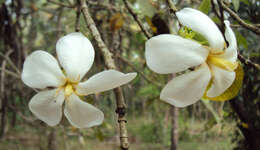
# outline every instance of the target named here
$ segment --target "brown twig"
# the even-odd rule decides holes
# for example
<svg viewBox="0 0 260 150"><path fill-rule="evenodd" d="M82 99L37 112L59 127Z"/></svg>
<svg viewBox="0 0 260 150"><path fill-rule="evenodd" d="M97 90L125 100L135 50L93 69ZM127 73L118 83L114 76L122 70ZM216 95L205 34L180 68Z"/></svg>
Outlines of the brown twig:
<svg viewBox="0 0 260 150"><path fill-rule="evenodd" d="M101 38L101 36L89 12L88 7L85 0L80 0L81 10L87 25L93 36L95 40L103 55L105 62L106 66L110 69L116 69L116 67L113 57L112 59L112 54L107 47L104 42ZM114 91L116 97L116 101L117 105L116 112L118 115L118 120L120 132L120 141L121 149L126 150L129 148L128 136L126 126L126 121L127 123L125 116L126 110L126 106L121 88L116 88Z"/></svg>
<svg viewBox="0 0 260 150"><path fill-rule="evenodd" d="M237 28L244 27L239 24L231 24L230 26L234 28ZM253 25L259 28L260 28L260 24L251 24Z"/></svg>
<svg viewBox="0 0 260 150"><path fill-rule="evenodd" d="M163 85L160 85L162 84L156 82L151 79L148 78L143 72L139 70L130 62L121 56L119 55L116 57L118 58L129 66L134 70L137 72L138 72L138 74L142 76L144 79L150 83L151 83L156 86L159 87L163 87Z"/></svg>
<svg viewBox="0 0 260 150"><path fill-rule="evenodd" d="M81 5L77 5L76 15L75 26L75 31L78 32L80 31L80 17L81 11L80 10L80 6ZM77 3L79 4L80 3L79 0L77 0Z"/></svg>
<svg viewBox="0 0 260 150"><path fill-rule="evenodd" d="M116 7L114 6L116 5L106 4L101 2L95 1L96 2L92 1L88 1L88 4L91 6L99 7L112 10L117 12L118 11L120 10Z"/></svg>
<svg viewBox="0 0 260 150"><path fill-rule="evenodd" d="M138 14L135 14L130 5L128 1L127 0L123 0L124 3L127 9L137 23L146 37L148 38L146 39L150 39L151 37L150 33L147 31L139 19L137 15Z"/></svg>
<svg viewBox="0 0 260 150"><path fill-rule="evenodd" d="M260 28L258 28L258 27L251 24L246 23L245 21L240 18L237 14L224 4L222 0L217 0L221 3L220 4L224 10L228 12L240 25L249 30L255 33L256 34L260 34Z"/></svg>
<svg viewBox="0 0 260 150"><path fill-rule="evenodd" d="M74 8L76 7L72 5L68 5L60 2L57 2L53 0L47 0L48 2L58 5L62 7L73 8Z"/></svg>
<svg viewBox="0 0 260 150"><path fill-rule="evenodd" d="M14 77L18 79L20 79L20 74L15 73L6 69L0 68L1 73L2 72L6 72L5 73Z"/></svg>
<svg viewBox="0 0 260 150"><path fill-rule="evenodd" d="M247 65L250 65L256 69L260 70L260 65L253 62L249 59L246 59L243 55L239 54L238 55L238 59L242 62Z"/></svg>
<svg viewBox="0 0 260 150"><path fill-rule="evenodd" d="M171 13L173 13L175 15L178 10L174 4L172 0L168 0L166 1L169 7Z"/></svg>
<svg viewBox="0 0 260 150"><path fill-rule="evenodd" d="M215 13L218 18L222 18L219 16L221 16L219 12L217 11L216 4L215 5L214 0L211 0L212 9L214 13Z"/></svg>
<svg viewBox="0 0 260 150"><path fill-rule="evenodd" d="M7 59L3 60L1 67L2 72L1 73L1 78L0 91L1 113L1 123L0 134L0 138L2 138L4 134L4 132L6 121L5 116L6 118L7 103L7 99L5 91L5 79L6 75L5 77L6 64L7 60L5 60ZM9 55L14 51L10 50L3 56L8 57L9 57Z"/></svg>
<svg viewBox="0 0 260 150"><path fill-rule="evenodd" d="M14 70L19 74L20 74L20 71L9 57L8 55L5 55L0 52L0 57L1 55L4 59L8 60L7 61Z"/></svg>

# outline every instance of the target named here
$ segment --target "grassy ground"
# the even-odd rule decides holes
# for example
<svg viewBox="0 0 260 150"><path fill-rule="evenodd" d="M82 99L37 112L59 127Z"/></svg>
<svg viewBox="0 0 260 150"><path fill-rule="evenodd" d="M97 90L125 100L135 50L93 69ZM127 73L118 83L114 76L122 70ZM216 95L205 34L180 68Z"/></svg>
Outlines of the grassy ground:
<svg viewBox="0 0 260 150"><path fill-rule="evenodd" d="M180 122L179 125L179 150L230 150L236 145L230 142L235 128L234 124L230 123L215 126L210 129L205 129L205 121L195 121L189 120L184 123ZM83 130L75 130L70 127L64 128L60 126L54 129L56 134L56 140L59 150L117 150L119 141L116 132L111 124L106 123L102 127ZM129 120L128 130L130 134L131 150L165 150L169 149L170 143L170 125L164 122L160 127L154 121L141 118L137 119L133 119ZM40 127L36 129L26 126L19 126L14 129L8 131L4 139L0 140L0 150L48 150L48 136L52 128L47 128Z"/></svg>

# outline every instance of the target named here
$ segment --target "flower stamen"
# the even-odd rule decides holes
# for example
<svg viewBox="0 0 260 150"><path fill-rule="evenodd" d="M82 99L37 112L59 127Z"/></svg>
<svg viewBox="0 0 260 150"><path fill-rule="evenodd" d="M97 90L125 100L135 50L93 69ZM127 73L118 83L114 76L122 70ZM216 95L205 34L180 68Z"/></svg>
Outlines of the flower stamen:
<svg viewBox="0 0 260 150"><path fill-rule="evenodd" d="M210 64L212 64L228 71L232 71L231 72L235 70L237 68L238 64L239 63L235 62L234 63L230 61L226 60L222 58L217 57L213 55L209 55L207 59L207 63Z"/></svg>

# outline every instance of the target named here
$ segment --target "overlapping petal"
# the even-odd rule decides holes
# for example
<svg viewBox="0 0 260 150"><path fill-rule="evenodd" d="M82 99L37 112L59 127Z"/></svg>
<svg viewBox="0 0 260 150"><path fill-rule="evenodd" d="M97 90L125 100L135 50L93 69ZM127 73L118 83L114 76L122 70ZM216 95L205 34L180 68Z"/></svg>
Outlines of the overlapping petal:
<svg viewBox="0 0 260 150"><path fill-rule="evenodd" d="M40 92L33 97L30 101L29 104L29 108L34 115L38 118L46 123L51 126L53 126L57 125L60 121L62 117L62 106L65 96L64 98L64 93L65 92L61 91L57 93L57 89L55 89L53 90Z"/></svg>
<svg viewBox="0 0 260 150"><path fill-rule="evenodd" d="M181 24L188 27L204 36L208 41L210 45L210 47L214 48L216 52L219 51L223 50L224 46L224 39L220 31L216 25L208 16L201 12L197 10L190 8L184 8L176 13L176 15Z"/></svg>
<svg viewBox="0 0 260 150"><path fill-rule="evenodd" d="M225 70L213 65L210 65L213 76L214 75L212 79L212 84L207 93L207 96L210 97L214 97L218 96L228 89L231 86L235 79L236 74L233 70L232 72L230 71Z"/></svg>
<svg viewBox="0 0 260 150"><path fill-rule="evenodd" d="M224 21L226 26L225 35L225 36L227 40L229 45L227 49L226 47L225 53L222 55L220 57L230 61L232 62L236 62L237 58L237 43L236 38L234 33L230 27L230 25L229 21L225 20L227 21Z"/></svg>
<svg viewBox="0 0 260 150"><path fill-rule="evenodd" d="M125 74L121 72L114 70L108 70L99 73L93 76L86 81L79 84L76 90L77 93L81 95L86 95L100 92L112 89L120 86L127 83L135 78L137 74L135 73L129 73Z"/></svg>
<svg viewBox="0 0 260 150"><path fill-rule="evenodd" d="M197 66L203 63L208 55L208 50L203 47L198 43L188 39L185 39L181 37L173 35L167 34L163 34L165 35L159 35L152 38L147 41L145 47L145 56L148 67L155 72L163 74L173 73L177 73L178 72L183 71L191 67Z"/></svg>
<svg viewBox="0 0 260 150"><path fill-rule="evenodd" d="M184 107L192 104L196 102L202 97L211 78L211 74L208 65L204 63L200 67L195 70L181 75L174 78L165 86L161 92L160 97L160 99L164 101L177 107Z"/></svg>
<svg viewBox="0 0 260 150"><path fill-rule="evenodd" d="M60 68L56 59L50 54L46 52L41 50L37 50L27 57L24 63L21 78L22 76L22 81L28 86L34 88L38 88L42 89L48 87L57 87L61 85L65 82L65 77L62 72Z"/></svg>
<svg viewBox="0 0 260 150"><path fill-rule="evenodd" d="M91 67L93 63L94 59L94 49L92 45L88 39L82 34L78 32L74 33L71 33L59 39L56 45L56 49L58 57L60 63L64 69L68 78L72 81L74 82L78 81L83 78L83 77L86 73Z"/></svg>
<svg viewBox="0 0 260 150"><path fill-rule="evenodd" d="M67 98L65 105L64 113L67 118L72 125L78 128L88 128L94 126L99 125L103 122L104 118L104 113L95 107L87 103L82 101L79 97L73 94L71 96Z"/></svg>

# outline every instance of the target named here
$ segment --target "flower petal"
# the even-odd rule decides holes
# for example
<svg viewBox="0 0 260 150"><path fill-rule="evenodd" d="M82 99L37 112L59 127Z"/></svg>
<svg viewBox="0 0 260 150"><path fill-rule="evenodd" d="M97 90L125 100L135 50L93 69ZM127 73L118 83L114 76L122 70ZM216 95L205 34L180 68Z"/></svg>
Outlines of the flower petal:
<svg viewBox="0 0 260 150"><path fill-rule="evenodd" d="M125 74L115 70L107 70L102 72L101 72L91 77L91 78L84 82L80 83L79 84L76 90L77 93L79 94L86 95L101 92L109 90L120 86L129 82L135 78L137 74L135 73L129 73Z"/></svg>
<svg viewBox="0 0 260 150"><path fill-rule="evenodd" d="M201 66L194 71L192 71L176 77L171 80L163 89L160 95L160 99L161 99L166 102L177 107L184 107L192 104L196 102L202 97L211 78L211 74L207 64L202 64Z"/></svg>
<svg viewBox="0 0 260 150"><path fill-rule="evenodd" d="M41 50L37 50L28 56L25 61L23 67L22 76L21 74L22 80L27 86L34 88L38 88L42 89L50 86L51 87L57 87L65 83L65 77L62 72L59 66L57 61L53 56L46 52Z"/></svg>
<svg viewBox="0 0 260 150"><path fill-rule="evenodd" d="M213 77L212 84L207 93L207 96L210 97L214 97L218 96L228 89L232 84L235 79L236 74L235 73L235 72L228 71L220 68L214 65L210 65L211 71L213 75Z"/></svg>
<svg viewBox="0 0 260 150"><path fill-rule="evenodd" d="M94 59L94 49L90 41L82 34L78 32L74 32L76 33L71 33L59 39L56 45L56 49L58 57L59 60L67 75L67 76L71 81L76 82L80 80L92 66Z"/></svg>
<svg viewBox="0 0 260 150"><path fill-rule="evenodd" d="M104 118L104 113L95 107L83 101L77 96L73 94L66 100L65 106L64 113L67 118L72 125L78 128L88 128L94 126L99 125L103 122Z"/></svg>
<svg viewBox="0 0 260 150"><path fill-rule="evenodd" d="M181 24L188 27L204 36L208 41L211 47L218 50L223 50L224 46L224 39L220 31L216 25L208 16L201 12L197 10L190 8L184 8L176 13L176 15Z"/></svg>
<svg viewBox="0 0 260 150"><path fill-rule="evenodd" d="M155 72L162 74L175 73L183 71L191 67L197 66L203 63L208 55L208 50L206 49L198 43L191 40L185 39L179 36L172 35L168 34L164 34L153 37L146 42L145 49L145 56L148 67Z"/></svg>
<svg viewBox="0 0 260 150"><path fill-rule="evenodd" d="M57 93L57 89L55 89L53 90L40 92L33 97L30 101L29 104L29 108L34 115L38 118L46 123L51 126L53 126L57 125L60 121L62 117L62 106L65 96L64 98L64 93L65 92L61 91Z"/></svg>
<svg viewBox="0 0 260 150"><path fill-rule="evenodd" d="M237 43L236 38L234 33L230 27L230 25L229 21L225 20L227 21L224 21L224 22L226 26L225 36L229 44L228 48L226 49L224 54L219 57L221 57L228 60L232 62L236 62L237 58Z"/></svg>

